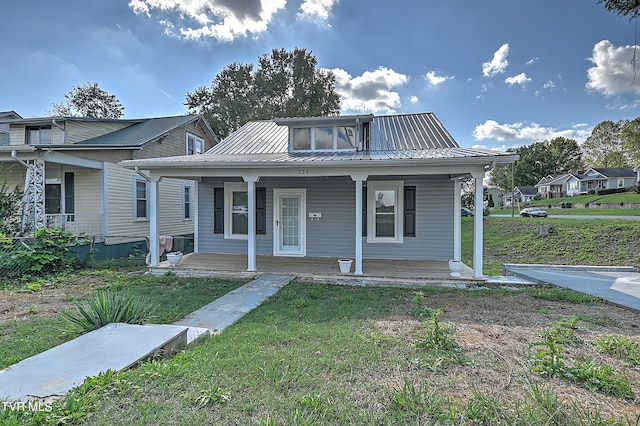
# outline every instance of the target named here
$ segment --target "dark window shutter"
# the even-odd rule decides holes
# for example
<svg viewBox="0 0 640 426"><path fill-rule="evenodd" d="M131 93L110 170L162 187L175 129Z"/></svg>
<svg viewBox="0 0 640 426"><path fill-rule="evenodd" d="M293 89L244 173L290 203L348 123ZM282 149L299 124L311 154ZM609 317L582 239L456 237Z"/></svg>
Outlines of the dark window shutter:
<svg viewBox="0 0 640 426"><path fill-rule="evenodd" d="M404 237L416 237L415 227L416 205L416 186L404 186Z"/></svg>
<svg viewBox="0 0 640 426"><path fill-rule="evenodd" d="M266 221L266 188L262 187L256 187L256 235L266 235L266 230L267 226Z"/></svg>
<svg viewBox="0 0 640 426"><path fill-rule="evenodd" d="M367 188L363 186L362 205L362 236L367 236Z"/></svg>
<svg viewBox="0 0 640 426"><path fill-rule="evenodd" d="M214 234L224 234L224 188L214 188Z"/></svg>

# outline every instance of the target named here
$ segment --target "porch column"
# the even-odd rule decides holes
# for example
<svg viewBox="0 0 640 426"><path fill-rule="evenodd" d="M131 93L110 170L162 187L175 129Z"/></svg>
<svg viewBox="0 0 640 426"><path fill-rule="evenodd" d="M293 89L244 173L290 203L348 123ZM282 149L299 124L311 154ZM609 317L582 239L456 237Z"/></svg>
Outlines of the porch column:
<svg viewBox="0 0 640 426"><path fill-rule="evenodd" d="M461 261L461 193L461 182L459 178L453 179L454 183L454 223L453 260Z"/></svg>
<svg viewBox="0 0 640 426"><path fill-rule="evenodd" d="M363 183L368 177L368 175L352 175L351 178L356 182L356 192L355 197L356 203L355 210L356 208L355 217L355 269L354 273L357 275L363 275L363 237L362 239L363 231L363 222L362 218L363 206Z"/></svg>
<svg viewBox="0 0 640 426"><path fill-rule="evenodd" d="M160 260L159 251L159 232L158 209L159 182L160 178L156 176L147 178L149 190L149 238L150 266L154 267L158 265Z"/></svg>
<svg viewBox="0 0 640 426"><path fill-rule="evenodd" d="M256 204L255 185L258 180L259 182L259 176L243 176L243 180L247 183L248 209L248 264L247 271L252 272L256 271Z"/></svg>
<svg viewBox="0 0 640 426"><path fill-rule="evenodd" d="M475 181L475 192L474 223L474 250L473 263L474 277L479 278L483 277L483 186L484 172L473 172L472 175Z"/></svg>

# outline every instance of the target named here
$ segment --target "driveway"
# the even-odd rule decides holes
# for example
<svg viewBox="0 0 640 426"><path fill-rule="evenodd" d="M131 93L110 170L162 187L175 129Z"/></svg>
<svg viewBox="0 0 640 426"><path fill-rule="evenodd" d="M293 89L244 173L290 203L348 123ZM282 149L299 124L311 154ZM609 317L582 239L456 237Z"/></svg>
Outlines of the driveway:
<svg viewBox="0 0 640 426"><path fill-rule="evenodd" d="M577 266L505 264L503 268L505 275L516 276L540 283L548 283L580 292L601 297L613 303L640 311L640 273L634 267Z"/></svg>

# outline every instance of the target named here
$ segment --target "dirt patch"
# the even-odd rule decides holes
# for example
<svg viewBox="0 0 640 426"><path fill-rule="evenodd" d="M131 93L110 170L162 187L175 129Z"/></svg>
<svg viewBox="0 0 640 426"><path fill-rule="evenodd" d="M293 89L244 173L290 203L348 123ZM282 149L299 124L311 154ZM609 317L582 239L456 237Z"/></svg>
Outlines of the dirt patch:
<svg viewBox="0 0 640 426"><path fill-rule="evenodd" d="M60 287L44 285L40 290L32 292L27 291L23 288L6 290L0 291L0 323L8 321L36 315L41 316L51 316L66 310L72 309L79 299L95 291L95 286L88 282L79 282L72 285Z"/></svg>
<svg viewBox="0 0 640 426"><path fill-rule="evenodd" d="M456 343L461 347L468 361L458 365L448 365L444 374L441 370L429 376L429 382L434 384L453 400L467 402L477 393L494 397L501 401L510 401L512 406L529 392L532 384L550 387L558 396L565 406L593 412L597 409L604 418L625 420L625 416L634 420L640 411L640 371L627 363L598 350L595 341L605 335L622 335L640 343L640 313L608 304L574 304L541 300L524 293L487 297L464 293L444 293L426 297L425 302L427 307L442 309L441 320L454 326ZM541 341L540 332L551 323L574 315L580 319L576 330L581 343L575 346L563 345L563 356L578 360L594 359L597 363L605 363L630 380L635 397L631 399L623 399L588 390L563 380L553 378L548 380L532 369L536 348L533 344ZM380 332L414 343L424 329L424 320L409 316L397 315L377 322L376 326ZM423 380L417 374L413 380Z"/></svg>

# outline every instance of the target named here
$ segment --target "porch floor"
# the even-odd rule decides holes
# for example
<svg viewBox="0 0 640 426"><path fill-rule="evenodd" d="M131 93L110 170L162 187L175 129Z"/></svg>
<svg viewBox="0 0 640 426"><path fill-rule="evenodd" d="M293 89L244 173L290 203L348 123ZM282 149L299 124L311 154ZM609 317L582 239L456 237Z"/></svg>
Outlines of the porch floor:
<svg viewBox="0 0 640 426"><path fill-rule="evenodd" d="M256 261L257 270L253 272L247 271L247 255L196 253L184 254L181 264L172 268L166 260L155 267L149 269L152 274L160 275L170 271L180 276L210 276L251 279L264 273L291 274L297 276L297 281L328 282L361 285L418 286L437 283L454 286L459 285L471 285L485 283L485 279L474 278L472 269L465 264L459 278L451 277L447 261L368 259L363 259L363 275L354 275L355 263L351 269L352 273L341 273L337 262L338 258L314 257L289 257L257 256Z"/></svg>

